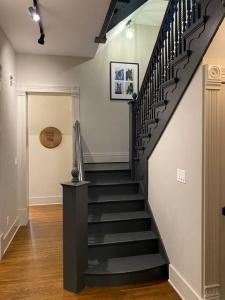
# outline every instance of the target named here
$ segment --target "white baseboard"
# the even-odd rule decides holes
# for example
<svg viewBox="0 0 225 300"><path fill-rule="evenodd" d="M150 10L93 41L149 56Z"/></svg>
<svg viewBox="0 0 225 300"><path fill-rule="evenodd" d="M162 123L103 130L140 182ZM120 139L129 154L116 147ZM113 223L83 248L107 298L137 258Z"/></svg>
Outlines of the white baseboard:
<svg viewBox="0 0 225 300"><path fill-rule="evenodd" d="M169 270L169 282L175 290L183 300L203 300L194 290L190 285L181 275L170 263Z"/></svg>
<svg viewBox="0 0 225 300"><path fill-rule="evenodd" d="M18 209L18 213L20 220L20 226L26 226L28 224L29 218L28 213L28 209L26 208L22 208L24 209Z"/></svg>
<svg viewBox="0 0 225 300"><path fill-rule="evenodd" d="M4 251L3 250L3 234L1 234L0 237L0 261L2 259Z"/></svg>
<svg viewBox="0 0 225 300"><path fill-rule="evenodd" d="M6 234L2 234L0 237L0 257L1 259L7 250L12 241L18 230L20 226L20 218L18 215L15 220L9 229Z"/></svg>
<svg viewBox="0 0 225 300"><path fill-rule="evenodd" d="M127 152L111 152L113 153L108 152L106 153L84 153L83 155L85 164L86 163L99 163L116 162L129 162L129 153Z"/></svg>
<svg viewBox="0 0 225 300"><path fill-rule="evenodd" d="M52 196L40 197L31 197L29 200L29 204L30 206L45 205L62 204L62 196L60 195L56 196Z"/></svg>

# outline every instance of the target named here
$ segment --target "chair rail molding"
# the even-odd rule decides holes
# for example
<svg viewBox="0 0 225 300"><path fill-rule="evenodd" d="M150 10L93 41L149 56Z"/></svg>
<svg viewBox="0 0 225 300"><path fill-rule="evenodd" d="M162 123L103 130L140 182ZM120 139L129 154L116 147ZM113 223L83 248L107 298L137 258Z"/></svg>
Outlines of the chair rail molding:
<svg viewBox="0 0 225 300"><path fill-rule="evenodd" d="M204 65L204 104L203 112L204 116L203 153L203 271L204 299L220 300L220 214L220 155L221 151L220 144L220 132L221 120L220 107L222 99L222 86L225 82L225 68L219 65Z"/></svg>
<svg viewBox="0 0 225 300"><path fill-rule="evenodd" d="M18 204L19 210L23 210L23 218L21 218L21 225L27 225L28 221L29 192L28 189L29 185L28 176L28 140L27 136L28 134L27 130L28 126L27 121L27 102L29 94L41 93L56 94L67 95L72 97L73 113L73 124L76 120L80 120L80 88L75 85L70 86L45 84L47 85L28 85L20 84L17 88L17 129L17 150L18 172L18 184L17 188L18 192Z"/></svg>

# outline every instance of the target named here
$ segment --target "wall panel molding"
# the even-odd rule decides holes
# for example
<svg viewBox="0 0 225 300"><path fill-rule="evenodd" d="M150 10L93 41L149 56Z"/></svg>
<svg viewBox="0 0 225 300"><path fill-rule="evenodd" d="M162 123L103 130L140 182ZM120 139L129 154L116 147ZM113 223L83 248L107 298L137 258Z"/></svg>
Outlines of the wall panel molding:
<svg viewBox="0 0 225 300"><path fill-rule="evenodd" d="M220 299L220 219L220 154L221 150L220 143L220 135L221 117L220 110L222 97L221 96L221 88L225 78L225 68L218 65L205 65L204 69L204 131L203 137L204 142L203 149L203 282L204 299L209 299L213 300Z"/></svg>
<svg viewBox="0 0 225 300"><path fill-rule="evenodd" d="M205 299L210 300L220 300L220 285L212 285L210 286L205 286L205 290L204 295L205 293Z"/></svg>

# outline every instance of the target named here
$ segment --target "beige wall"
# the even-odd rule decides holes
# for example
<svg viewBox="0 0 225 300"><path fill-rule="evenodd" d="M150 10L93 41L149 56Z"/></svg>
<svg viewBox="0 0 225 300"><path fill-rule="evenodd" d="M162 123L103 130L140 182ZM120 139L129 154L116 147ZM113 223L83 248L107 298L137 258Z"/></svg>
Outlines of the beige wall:
<svg viewBox="0 0 225 300"><path fill-rule="evenodd" d="M2 83L0 105L0 249L4 238L7 243L7 233L12 226L18 216L17 205L17 167L16 163L17 149L17 122L16 107L17 109L15 82L11 87L10 82L11 74L16 81L16 59L14 51L11 45L0 28L0 64L2 67ZM8 225L7 222L7 216L8 218Z"/></svg>
<svg viewBox="0 0 225 300"><path fill-rule="evenodd" d="M140 82L142 81L158 31L158 27L140 26L136 26L135 40L128 40L123 32L118 35L113 39L109 40L107 44L100 47L95 58L88 60L68 57L68 58L56 56L40 56L19 54L17 65L19 83L24 84L39 85L43 84L64 85L74 85L78 84L80 87L80 96L81 126L84 144L84 154L91 153L91 157L95 160L106 161L111 159L120 160L128 160L128 107L127 102L121 101L110 101L109 92L109 61L121 61L136 62L140 63Z"/></svg>
<svg viewBox="0 0 225 300"><path fill-rule="evenodd" d="M225 53L224 55L225 47L224 37L225 33L225 19L220 26L213 40L204 57L203 62L205 64L212 64L225 65Z"/></svg>
<svg viewBox="0 0 225 300"><path fill-rule="evenodd" d="M149 160L149 201L166 249L170 262L170 279L177 289L181 289L184 299L198 299L193 297L192 292L186 287L190 286L200 297L202 286L202 134L203 126L202 75L202 66L200 66L163 135ZM186 170L186 184L178 183L176 179L176 174L177 168Z"/></svg>
<svg viewBox="0 0 225 300"><path fill-rule="evenodd" d="M62 200L62 191L60 183L69 181L71 176L70 174L72 167L72 98L68 96L54 96L43 94L38 95L29 95L28 100L28 119L29 141L29 197L30 205L34 204L60 203ZM49 126L58 128L62 134L62 142L57 148L49 149L42 146L39 140L39 134L44 128Z"/></svg>

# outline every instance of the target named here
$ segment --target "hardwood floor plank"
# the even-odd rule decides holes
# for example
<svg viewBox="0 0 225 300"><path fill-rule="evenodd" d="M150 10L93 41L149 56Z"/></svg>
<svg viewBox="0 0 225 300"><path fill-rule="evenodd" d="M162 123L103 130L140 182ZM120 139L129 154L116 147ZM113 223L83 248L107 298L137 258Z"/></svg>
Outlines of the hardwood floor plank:
<svg viewBox="0 0 225 300"><path fill-rule="evenodd" d="M115 287L93 288L86 288L78 295L65 291L62 284L62 205L54 205L50 206L30 207L30 223L28 227L21 227L0 264L0 300L65 300L135 300L179 300L180 298L169 284L168 282L158 282L146 284Z"/></svg>

